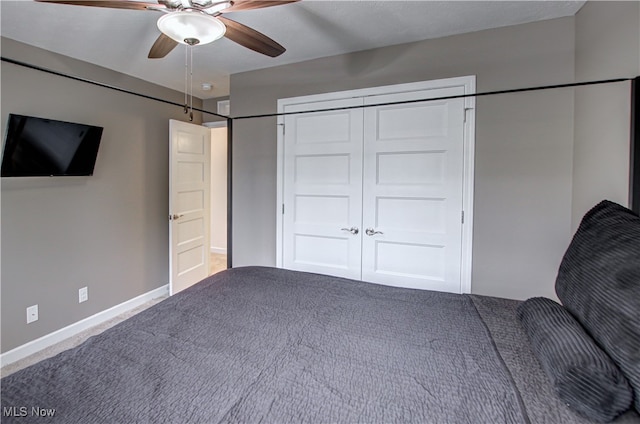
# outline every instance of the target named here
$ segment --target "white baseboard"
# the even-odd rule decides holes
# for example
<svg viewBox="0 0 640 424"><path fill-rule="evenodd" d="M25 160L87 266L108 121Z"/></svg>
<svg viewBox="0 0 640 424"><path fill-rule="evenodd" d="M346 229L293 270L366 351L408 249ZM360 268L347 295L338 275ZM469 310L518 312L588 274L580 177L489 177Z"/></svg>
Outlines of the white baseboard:
<svg viewBox="0 0 640 424"><path fill-rule="evenodd" d="M227 254L227 249L225 248L211 246L210 249L210 253L219 254Z"/></svg>
<svg viewBox="0 0 640 424"><path fill-rule="evenodd" d="M103 323L121 314L129 311L151 300L168 295L169 291L169 286L165 285L105 310L58 330L22 345L15 348L0 355L0 362L1 366L5 366L31 355L68 338L76 335L89 328Z"/></svg>

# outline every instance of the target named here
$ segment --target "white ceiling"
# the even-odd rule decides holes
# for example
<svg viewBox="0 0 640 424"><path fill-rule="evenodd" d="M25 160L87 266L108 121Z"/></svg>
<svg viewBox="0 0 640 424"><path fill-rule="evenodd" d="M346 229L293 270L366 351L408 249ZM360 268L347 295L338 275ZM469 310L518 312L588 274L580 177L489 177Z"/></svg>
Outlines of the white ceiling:
<svg viewBox="0 0 640 424"><path fill-rule="evenodd" d="M229 95L229 74L379 47L523 23L574 15L585 2L581 1L418 1L304 0L298 3L256 10L231 13L225 15L263 33L286 47L287 51L278 58L270 58L254 52L225 39L194 48L194 95L203 99ZM2 36L105 67L180 91L184 91L184 48L181 44L164 59L147 59L148 51L159 34L155 23L162 13L147 11L123 10L38 3L28 0L11 1L0 0L1 32ZM200 89L202 82L214 83L214 90L206 92Z"/></svg>

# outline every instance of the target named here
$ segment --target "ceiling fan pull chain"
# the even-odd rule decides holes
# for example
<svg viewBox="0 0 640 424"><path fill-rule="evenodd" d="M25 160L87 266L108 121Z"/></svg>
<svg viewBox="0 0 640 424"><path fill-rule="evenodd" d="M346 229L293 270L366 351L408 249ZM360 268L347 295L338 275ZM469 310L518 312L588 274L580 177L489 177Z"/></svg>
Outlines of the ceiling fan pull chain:
<svg viewBox="0 0 640 424"><path fill-rule="evenodd" d="M193 121L193 46L189 45L188 50L189 48L190 60L190 114L189 112L190 121Z"/></svg>
<svg viewBox="0 0 640 424"><path fill-rule="evenodd" d="M184 113L187 114L188 112L188 100L187 96L188 82L188 51L189 47L187 44L185 47L185 72L184 77L185 75L184 81L185 85L184 86Z"/></svg>

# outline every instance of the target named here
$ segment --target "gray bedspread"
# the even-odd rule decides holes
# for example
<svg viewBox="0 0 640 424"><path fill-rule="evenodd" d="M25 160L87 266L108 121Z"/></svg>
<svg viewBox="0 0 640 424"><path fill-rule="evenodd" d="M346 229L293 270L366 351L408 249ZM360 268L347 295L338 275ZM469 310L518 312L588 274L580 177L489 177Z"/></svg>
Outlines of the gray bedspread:
<svg viewBox="0 0 640 424"><path fill-rule="evenodd" d="M318 275L260 267L234 268L216 275L156 305L74 348L2 379L3 423L328 423L584 423L556 400L515 317L516 301L395 288ZM33 417L34 408L55 409L53 417ZM636 422L638 416L630 413L618 422ZM27 417L18 417L20 411L27 411Z"/></svg>

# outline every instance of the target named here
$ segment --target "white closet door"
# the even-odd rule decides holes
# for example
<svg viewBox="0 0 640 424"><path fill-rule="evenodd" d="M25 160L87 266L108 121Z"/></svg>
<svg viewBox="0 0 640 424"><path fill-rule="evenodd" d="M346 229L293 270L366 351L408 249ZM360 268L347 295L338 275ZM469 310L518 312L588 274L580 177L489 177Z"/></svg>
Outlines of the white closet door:
<svg viewBox="0 0 640 424"><path fill-rule="evenodd" d="M463 171L464 104L462 99L439 101L412 103L366 108L364 114L364 156L362 280L389 285L460 293L462 188ZM464 94L463 87L455 87L389 95L366 97L365 104L375 104L415 100Z"/></svg>
<svg viewBox="0 0 640 424"><path fill-rule="evenodd" d="M361 275L361 263L362 155L363 109L355 109L285 116L283 191L283 268L293 269L358 279ZM284 112L344 107L362 104L362 99L347 99L285 106Z"/></svg>

